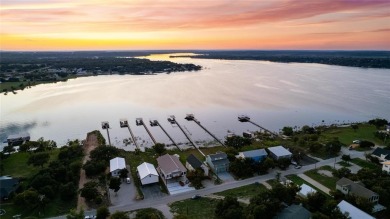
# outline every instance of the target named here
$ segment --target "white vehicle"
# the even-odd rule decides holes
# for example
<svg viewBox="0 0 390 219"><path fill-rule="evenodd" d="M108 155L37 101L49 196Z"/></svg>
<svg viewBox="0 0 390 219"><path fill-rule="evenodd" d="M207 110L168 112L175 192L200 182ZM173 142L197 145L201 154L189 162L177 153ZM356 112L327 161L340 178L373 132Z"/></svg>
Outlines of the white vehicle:
<svg viewBox="0 0 390 219"><path fill-rule="evenodd" d="M127 184L131 184L131 182L130 178L126 178L126 182Z"/></svg>

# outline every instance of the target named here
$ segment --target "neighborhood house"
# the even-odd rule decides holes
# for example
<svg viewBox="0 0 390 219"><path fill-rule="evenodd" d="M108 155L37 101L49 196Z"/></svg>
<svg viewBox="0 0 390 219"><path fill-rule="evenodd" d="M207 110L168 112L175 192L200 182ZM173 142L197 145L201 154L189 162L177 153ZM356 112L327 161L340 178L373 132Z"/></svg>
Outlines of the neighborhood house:
<svg viewBox="0 0 390 219"><path fill-rule="evenodd" d="M167 183L167 180L170 179L179 177L187 175L186 174L186 169L180 161L179 158L173 155L166 154L157 158L158 166L157 170L160 174L160 175L164 180L165 183Z"/></svg>
<svg viewBox="0 0 390 219"><path fill-rule="evenodd" d="M390 150L383 149L378 147L379 148L377 148L372 152L371 156L376 157L382 162L386 161L390 161Z"/></svg>
<svg viewBox="0 0 390 219"><path fill-rule="evenodd" d="M376 219L365 212L356 207L349 203L343 200L337 205L342 213L348 213L350 218L353 219Z"/></svg>
<svg viewBox="0 0 390 219"><path fill-rule="evenodd" d="M390 161L385 161L387 162L382 162L382 166L383 164L382 169L382 170L388 173L389 175L390 173Z"/></svg>
<svg viewBox="0 0 390 219"><path fill-rule="evenodd" d="M137 167L137 171L142 185L150 184L159 182L159 176L156 169L155 168L152 164L145 162L143 163Z"/></svg>
<svg viewBox="0 0 390 219"><path fill-rule="evenodd" d="M222 152L218 152L215 154L211 154L206 156L206 161L209 165L211 168L216 174L226 172L229 170L229 165L230 163L227 157L227 154Z"/></svg>
<svg viewBox="0 0 390 219"><path fill-rule="evenodd" d="M110 160L110 172L113 177L119 176L120 172L120 170L125 169L126 167L125 159L120 157L117 157Z"/></svg>
<svg viewBox="0 0 390 219"><path fill-rule="evenodd" d="M199 168L203 170L205 176L208 176L209 172L208 167L192 154L191 154L187 157L186 164L186 168L191 171L195 171L194 170Z"/></svg>
<svg viewBox="0 0 390 219"><path fill-rule="evenodd" d="M273 159L278 160L282 158L286 158L290 159L292 155L293 154L282 146L273 146L275 147L271 147L267 148L270 153L270 155Z"/></svg>
<svg viewBox="0 0 390 219"><path fill-rule="evenodd" d="M307 209L300 205L293 204L285 208L279 213L273 218L275 219L309 219L311 218L311 214Z"/></svg>
<svg viewBox="0 0 390 219"><path fill-rule="evenodd" d="M301 187L301 189L298 193L298 195L300 195L302 197L307 198L308 195L316 192L316 190L309 186L305 184L303 184L299 187Z"/></svg>
<svg viewBox="0 0 390 219"><path fill-rule="evenodd" d="M252 159L256 162L260 162L265 159L268 155L268 154L265 149L256 149L258 150L253 150L249 151L239 152L239 154L235 157L239 158L243 158L243 159L247 158L251 158Z"/></svg>
<svg viewBox="0 0 390 219"><path fill-rule="evenodd" d="M342 178L336 182L336 189L340 191L344 194L354 195L360 197L365 198L369 201L373 203L378 203L379 198L378 194L366 188L358 182L354 182L344 177Z"/></svg>

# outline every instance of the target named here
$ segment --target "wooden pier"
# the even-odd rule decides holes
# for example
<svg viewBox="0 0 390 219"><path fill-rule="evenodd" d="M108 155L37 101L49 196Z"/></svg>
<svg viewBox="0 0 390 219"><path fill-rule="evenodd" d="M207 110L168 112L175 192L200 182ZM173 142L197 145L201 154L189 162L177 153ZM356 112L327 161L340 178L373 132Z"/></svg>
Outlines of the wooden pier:
<svg viewBox="0 0 390 219"><path fill-rule="evenodd" d="M150 120L150 126L154 127L155 126L159 126L162 130L167 136L176 147L181 151L180 147L178 145L173 139L167 132L163 127L158 121L159 120Z"/></svg>
<svg viewBox="0 0 390 219"><path fill-rule="evenodd" d="M248 122L256 126L265 132L270 134L274 136L274 137L278 137L278 133L277 135L276 133L269 130L261 126L250 120L250 117L245 115L240 115L242 116L238 116L238 120L241 122Z"/></svg>
<svg viewBox="0 0 390 219"><path fill-rule="evenodd" d="M189 121L193 121L197 124L204 130L212 137L223 146L225 146L226 147L222 141L220 140L213 134L209 131L202 125L201 124L194 116L193 114L186 114L188 115L184 118Z"/></svg>
<svg viewBox="0 0 390 219"><path fill-rule="evenodd" d="M151 133L143 121L143 119L141 118L137 118L136 121L136 125L138 126L143 125L145 129L149 135L155 145L157 143L155 139L152 135Z"/></svg>
<svg viewBox="0 0 390 219"><path fill-rule="evenodd" d="M127 127L130 133L132 139L135 145L139 150L140 148L132 131L129 125L127 120L125 119L121 119L120 122L120 127L123 128Z"/></svg>
<svg viewBox="0 0 390 219"><path fill-rule="evenodd" d="M110 129L109 123L106 121L105 121L101 123L102 127L103 130L104 128L107 132L108 139L109 143L110 147L111 145L112 147L109 133L109 127Z"/></svg>
<svg viewBox="0 0 390 219"><path fill-rule="evenodd" d="M207 156L197 147L195 143L185 131L177 121L178 120L176 120L174 115L170 115L172 116L168 117L168 122L170 122L172 124L176 124L184 134L191 144L205 157Z"/></svg>

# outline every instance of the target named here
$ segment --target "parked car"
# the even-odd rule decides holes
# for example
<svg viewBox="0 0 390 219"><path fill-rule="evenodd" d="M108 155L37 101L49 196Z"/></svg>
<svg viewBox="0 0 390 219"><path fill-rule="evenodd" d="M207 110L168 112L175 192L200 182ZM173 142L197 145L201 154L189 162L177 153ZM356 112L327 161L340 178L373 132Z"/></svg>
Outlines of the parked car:
<svg viewBox="0 0 390 219"><path fill-rule="evenodd" d="M197 195L192 196L191 199L195 200L196 199L200 199L201 197L201 196L197 194Z"/></svg>
<svg viewBox="0 0 390 219"><path fill-rule="evenodd" d="M94 215L89 215L84 217L86 218L84 219L95 219L97 217Z"/></svg>
<svg viewBox="0 0 390 219"><path fill-rule="evenodd" d="M131 182L130 178L126 178L126 182L127 184L131 184Z"/></svg>
<svg viewBox="0 0 390 219"><path fill-rule="evenodd" d="M294 167L296 168L294 169L299 169L303 166L298 165Z"/></svg>

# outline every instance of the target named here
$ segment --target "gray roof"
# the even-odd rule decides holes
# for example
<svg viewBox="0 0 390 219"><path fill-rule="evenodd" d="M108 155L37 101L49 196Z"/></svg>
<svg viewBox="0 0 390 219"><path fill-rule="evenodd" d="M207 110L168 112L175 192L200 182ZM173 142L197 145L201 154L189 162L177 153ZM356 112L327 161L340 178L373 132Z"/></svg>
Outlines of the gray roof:
<svg viewBox="0 0 390 219"><path fill-rule="evenodd" d="M379 147L375 149L372 153L372 154L376 156L381 157L381 155L386 155L385 158L386 160L390 160L390 150L388 150L381 148L379 148Z"/></svg>
<svg viewBox="0 0 390 219"><path fill-rule="evenodd" d="M157 160L159 168L166 174L179 171L184 172L186 172L186 169L180 161L178 157L172 155L166 154L165 155L158 157Z"/></svg>
<svg viewBox="0 0 390 219"><path fill-rule="evenodd" d="M282 146L273 146L275 147L271 147L267 148L269 151L278 157L287 156L287 155L291 155L293 154Z"/></svg>
<svg viewBox="0 0 390 219"><path fill-rule="evenodd" d="M187 158L187 160L186 160L194 169L199 168L202 166L202 162L192 154L190 154Z"/></svg>
<svg viewBox="0 0 390 219"><path fill-rule="evenodd" d="M245 158L250 158L260 156L267 156L268 154L265 149L259 149L255 150L251 150L249 151L239 152L243 154Z"/></svg>
<svg viewBox="0 0 390 219"><path fill-rule="evenodd" d="M210 160L213 161L213 162L219 160L227 159L227 154L222 152L218 152L215 154L206 155L208 156L212 159Z"/></svg>
<svg viewBox="0 0 390 219"><path fill-rule="evenodd" d="M350 192L357 196L368 198L372 197L374 195L378 195L378 194L366 188L358 183L352 181L347 178L344 177L342 178L336 182L337 185L342 186L348 186L350 190Z"/></svg>
<svg viewBox="0 0 390 219"><path fill-rule="evenodd" d="M8 196L11 192L15 191L18 186L19 182L18 180L10 177L6 177L2 176L4 177L0 177L0 196L1 198L8 197Z"/></svg>
<svg viewBox="0 0 390 219"><path fill-rule="evenodd" d="M228 164L231 162L227 159L224 159L220 160L216 160L211 162L215 165L213 166L219 166Z"/></svg>
<svg viewBox="0 0 390 219"><path fill-rule="evenodd" d="M300 205L296 205L294 204L284 209L278 214L273 218L275 219L308 219L311 217L311 213L306 209Z"/></svg>

